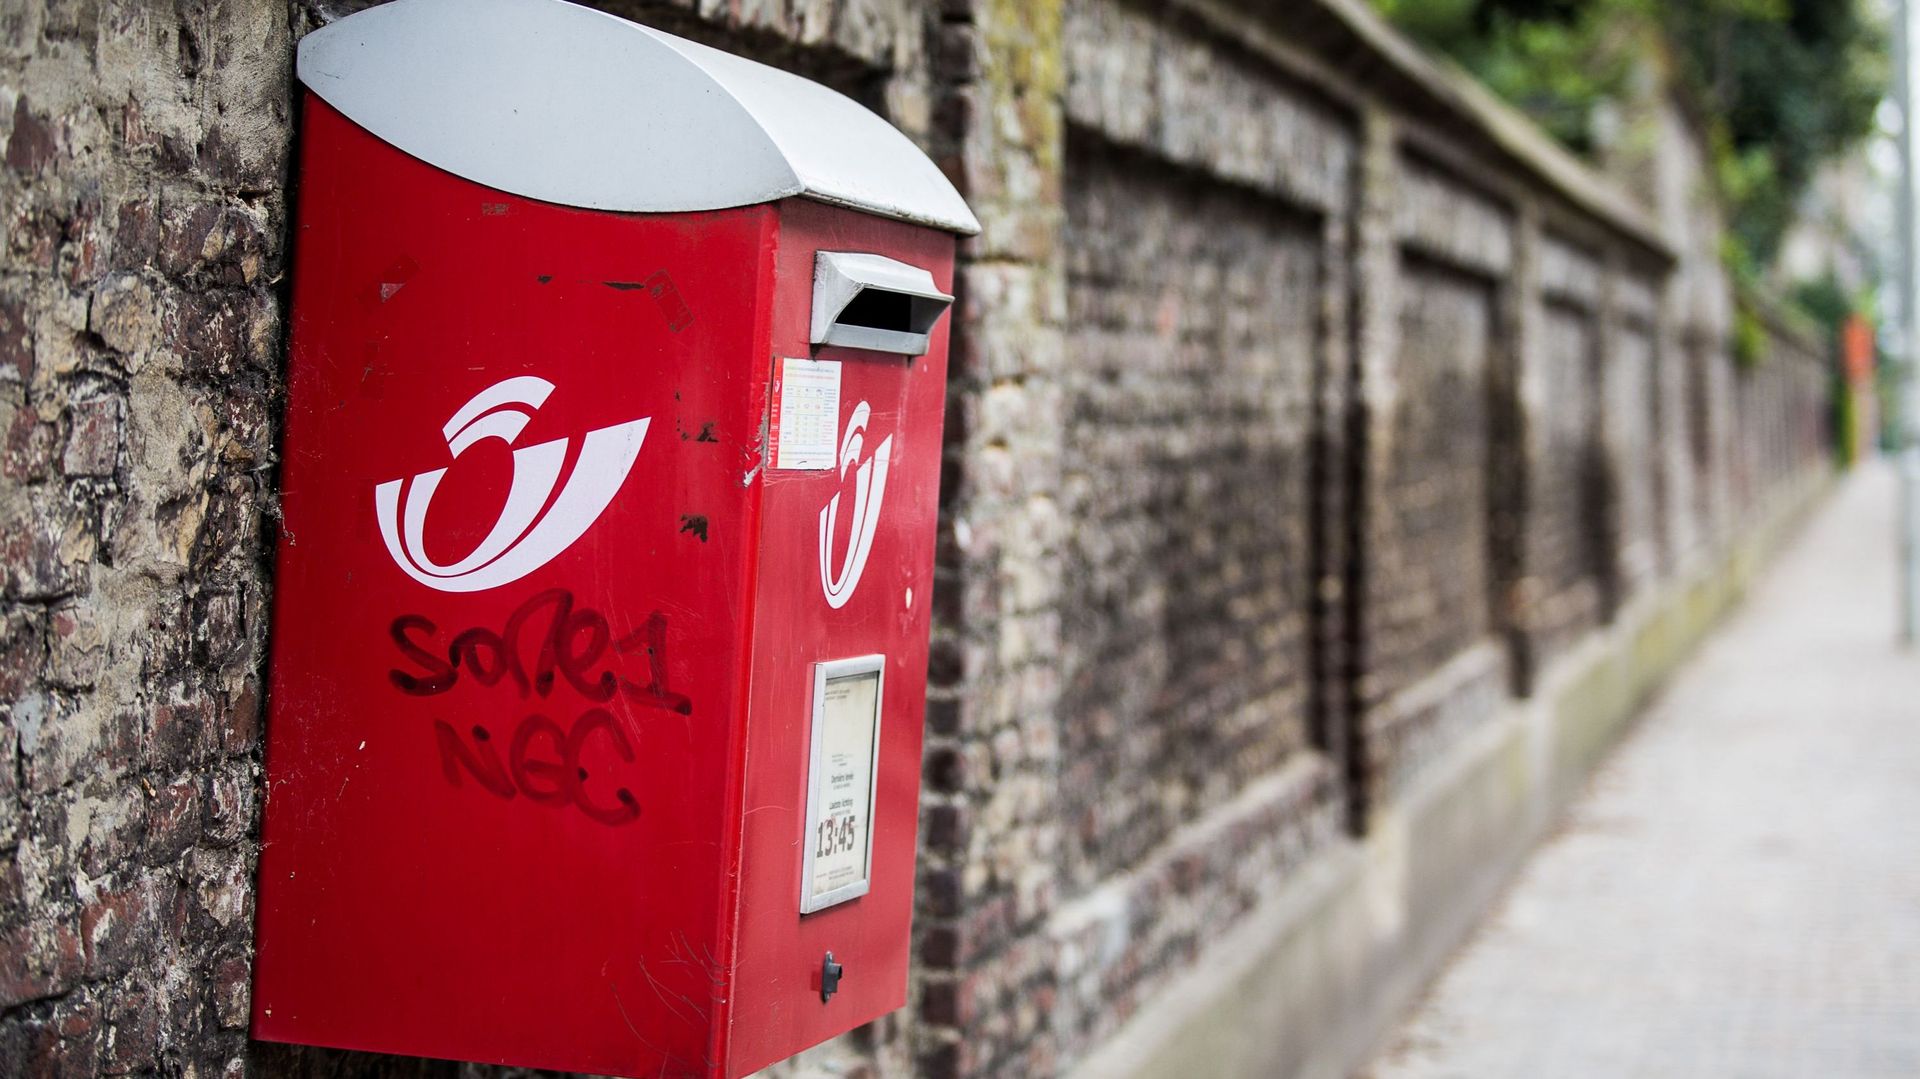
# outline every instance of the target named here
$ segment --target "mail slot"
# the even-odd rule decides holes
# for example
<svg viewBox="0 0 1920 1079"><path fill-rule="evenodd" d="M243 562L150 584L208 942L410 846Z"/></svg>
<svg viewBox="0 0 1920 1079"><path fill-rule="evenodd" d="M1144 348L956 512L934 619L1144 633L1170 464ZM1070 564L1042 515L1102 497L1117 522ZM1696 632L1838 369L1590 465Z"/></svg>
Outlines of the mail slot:
<svg viewBox="0 0 1920 1079"><path fill-rule="evenodd" d="M252 1031L267 1040L599 1073L738 1077L902 1006L905 996L954 242L978 226L950 183L906 137L853 101L809 81L561 0L397 0L338 20L300 43L303 109Z"/></svg>

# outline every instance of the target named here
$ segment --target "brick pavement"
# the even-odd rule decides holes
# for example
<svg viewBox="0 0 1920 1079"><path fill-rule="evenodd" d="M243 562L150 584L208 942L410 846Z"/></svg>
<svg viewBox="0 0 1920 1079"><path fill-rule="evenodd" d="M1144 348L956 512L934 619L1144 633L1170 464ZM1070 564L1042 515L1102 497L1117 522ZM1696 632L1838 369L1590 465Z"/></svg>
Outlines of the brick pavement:
<svg viewBox="0 0 1920 1079"><path fill-rule="evenodd" d="M1503 1079L1507 1077L1865 1077L1920 1076L1920 658L1895 650L1894 475L1885 465L1858 470L1756 584L1748 601L1682 671L1592 783L1371 1069L1373 1079Z"/></svg>

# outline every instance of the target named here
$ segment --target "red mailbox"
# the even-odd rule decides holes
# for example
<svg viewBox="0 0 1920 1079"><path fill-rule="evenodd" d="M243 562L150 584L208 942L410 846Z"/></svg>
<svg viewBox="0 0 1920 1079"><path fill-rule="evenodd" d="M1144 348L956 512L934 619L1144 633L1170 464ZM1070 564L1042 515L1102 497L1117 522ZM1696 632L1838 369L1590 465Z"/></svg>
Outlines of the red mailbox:
<svg viewBox="0 0 1920 1079"><path fill-rule="evenodd" d="M949 182L906 138L853 101L808 81L560 0L399 0L343 19L301 42L298 76L306 84L272 671L253 1032L271 1040L625 1075L742 1075L901 1006L905 996L954 235L978 228Z"/></svg>

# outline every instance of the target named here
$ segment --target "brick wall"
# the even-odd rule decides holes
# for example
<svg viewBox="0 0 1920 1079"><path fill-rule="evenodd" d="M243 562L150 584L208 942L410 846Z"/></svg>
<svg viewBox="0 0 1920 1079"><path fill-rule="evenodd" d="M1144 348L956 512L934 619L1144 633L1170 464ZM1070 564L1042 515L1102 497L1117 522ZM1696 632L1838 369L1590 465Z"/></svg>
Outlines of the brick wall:
<svg viewBox="0 0 1920 1079"><path fill-rule="evenodd" d="M774 1069L782 1075L1050 1075L1087 1055L1270 893L1329 851L1632 597L1658 589L1825 460L1826 356L1776 317L1758 365L1734 364L1731 292L1717 262L1717 219L1686 200L1702 159L1672 121L1652 215L1459 93L1350 4L1319 0L1263 8L1124 0L608 0L600 6L823 80L884 112L953 174L985 225L958 265L910 1008ZM0 1075L484 1076L495 1069L258 1045L245 1039L279 411L296 39L364 0L29 0L0 10L0 194L7 222L0 262L0 547Z"/></svg>
<svg viewBox="0 0 1920 1079"><path fill-rule="evenodd" d="M1663 529L1666 501L1659 456L1662 413L1657 344L1657 308L1653 292L1640 281L1621 281L1617 295L1618 317L1603 365L1603 448L1606 455L1606 473L1615 478L1609 489L1613 492L1610 543L1616 552L1620 599L1638 595L1655 582L1665 546Z"/></svg>
<svg viewBox="0 0 1920 1079"><path fill-rule="evenodd" d="M1596 460L1601 378L1597 327L1593 311L1570 302L1551 300L1544 306L1539 361L1547 407L1540 413L1543 436L1533 470L1535 480L1529 533L1532 579L1532 615L1529 628L1535 638L1534 654L1541 663L1560 652L1580 633L1603 619L1602 512L1605 497Z"/></svg>
<svg viewBox="0 0 1920 1079"><path fill-rule="evenodd" d="M1314 222L1244 192L1110 150L1075 144L1067 169L1068 337L1062 509L1076 525L1067 542L1061 672L1062 785L1058 811L1069 828L1065 884L1081 889L1142 859L1181 822L1196 818L1307 747L1309 433L1319 334L1320 233ZM1133 793L1124 800L1110 796L1116 785Z"/></svg>
<svg viewBox="0 0 1920 1079"><path fill-rule="evenodd" d="M1410 258L1402 264L1399 285L1399 350L1394 358L1395 392L1391 408L1378 415L1371 437L1384 444L1381 469L1368 479L1378 507L1364 546L1367 565L1365 609L1366 664L1359 693L1369 717L1367 774L1389 787L1418 766L1422 747L1435 743L1429 728L1447 719L1444 699L1413 709L1394 708L1392 702L1427 676L1493 638L1496 595L1490 556L1494 443L1492 367L1497 320L1493 287L1488 282L1433 262Z"/></svg>
<svg viewBox="0 0 1920 1079"><path fill-rule="evenodd" d="M1533 487L1527 533L1530 662L1543 665L1608 616L1613 587L1605 517L1610 507L1609 473L1600 461L1605 356L1602 349L1602 270L1590 251L1550 234L1542 239L1539 267L1541 306L1535 361L1539 392L1534 412L1539 439L1531 446Z"/></svg>

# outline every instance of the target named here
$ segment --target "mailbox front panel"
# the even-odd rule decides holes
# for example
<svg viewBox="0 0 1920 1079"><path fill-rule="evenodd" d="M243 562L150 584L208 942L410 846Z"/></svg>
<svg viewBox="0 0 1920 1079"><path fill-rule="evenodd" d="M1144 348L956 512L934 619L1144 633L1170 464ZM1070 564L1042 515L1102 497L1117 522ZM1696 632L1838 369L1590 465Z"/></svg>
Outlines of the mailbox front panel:
<svg viewBox="0 0 1920 1079"><path fill-rule="evenodd" d="M310 98L304 136L269 732L254 1032L267 1039L619 1074L711 1075L725 1009L750 606L776 207L676 215L616 215L552 206L477 186L398 152Z"/></svg>
<svg viewBox="0 0 1920 1079"><path fill-rule="evenodd" d="M809 349L810 291L790 285L812 279L818 251L850 251L883 255L931 272L938 287L951 294L954 241L950 235L810 202L782 202L771 360L805 357L838 367L831 461L819 468L768 468L762 501L747 765L735 1008L728 1054L737 1075L905 1005L906 997L946 370L947 318L939 320L923 357L834 347ZM839 837L808 818L815 669L862 657L879 657L884 673L870 814L871 882L865 893L813 913L800 913L809 846L830 856ZM824 1002L819 994L822 959L828 951L847 969L836 993ZM864 761L840 764L857 782Z"/></svg>

